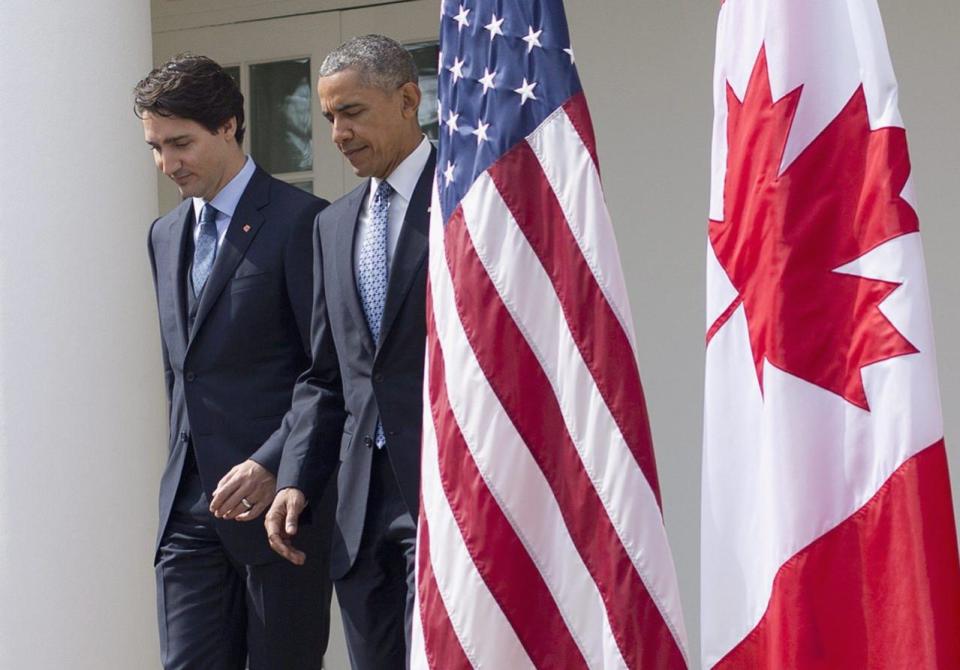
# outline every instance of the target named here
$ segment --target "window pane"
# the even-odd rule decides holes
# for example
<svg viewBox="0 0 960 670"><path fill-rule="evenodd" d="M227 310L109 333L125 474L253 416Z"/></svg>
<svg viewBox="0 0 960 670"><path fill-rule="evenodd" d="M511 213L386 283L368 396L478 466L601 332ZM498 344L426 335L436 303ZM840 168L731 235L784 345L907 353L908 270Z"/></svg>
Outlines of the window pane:
<svg viewBox="0 0 960 670"><path fill-rule="evenodd" d="M250 121L251 153L255 161L268 172L275 173L306 171L313 169L310 69L310 62L307 58L294 60L250 65Z"/></svg>
<svg viewBox="0 0 960 670"><path fill-rule="evenodd" d="M291 185L296 187L309 193L313 194L313 181L299 181L297 182L290 182Z"/></svg>
<svg viewBox="0 0 960 670"><path fill-rule="evenodd" d="M438 81L437 70L439 55L439 42L429 42L405 45L412 55L418 69L419 83L422 93L421 103L419 109L419 122L423 130L431 140L438 141L439 125L437 102Z"/></svg>

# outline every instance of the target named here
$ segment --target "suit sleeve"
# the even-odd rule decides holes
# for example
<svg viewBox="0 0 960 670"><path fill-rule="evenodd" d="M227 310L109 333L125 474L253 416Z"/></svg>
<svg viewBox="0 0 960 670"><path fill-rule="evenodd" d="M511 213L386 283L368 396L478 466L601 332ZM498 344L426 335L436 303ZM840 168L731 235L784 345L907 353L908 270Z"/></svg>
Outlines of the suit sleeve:
<svg viewBox="0 0 960 670"><path fill-rule="evenodd" d="M166 395L168 402L168 412L172 403L172 395L174 380L174 375L169 360L168 350L161 327L160 335ZM159 313L159 290L157 276L156 260L153 245L153 232L159 219L154 221L150 228L148 235L147 244L152 276L158 305L158 315Z"/></svg>
<svg viewBox="0 0 960 670"><path fill-rule="evenodd" d="M300 377L295 385L291 409L285 416L280 430L286 437L277 474L277 489L292 487L300 489L310 498L319 498L339 462L339 444L345 416L343 393L336 348L330 327L326 302L323 268L322 230L325 225L332 225L334 221L326 221L322 212L317 217L313 233L313 299L310 335L311 345L311 365Z"/></svg>
<svg viewBox="0 0 960 670"><path fill-rule="evenodd" d="M315 218L329 203L324 200L313 200L310 205L298 212L284 250L284 278L286 291L297 328L307 357L311 356L311 342L310 337L313 302L312 288L313 284L314 251L312 241L312 234ZM249 457L273 473L277 474L288 429L282 425Z"/></svg>

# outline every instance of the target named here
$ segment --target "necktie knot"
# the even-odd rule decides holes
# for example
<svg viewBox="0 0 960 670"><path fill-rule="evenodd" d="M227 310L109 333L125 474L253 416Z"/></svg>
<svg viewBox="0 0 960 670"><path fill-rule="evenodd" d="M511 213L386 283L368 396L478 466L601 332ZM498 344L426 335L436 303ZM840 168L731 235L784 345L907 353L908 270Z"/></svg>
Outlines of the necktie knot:
<svg viewBox="0 0 960 670"><path fill-rule="evenodd" d="M383 180L378 187L374 197L374 208L376 209L378 201L382 202L384 200L388 201L394 191L393 187L385 180Z"/></svg>
<svg viewBox="0 0 960 670"><path fill-rule="evenodd" d="M218 210L210 204L208 203L203 206L200 215L200 222L201 228L212 225L215 227Z"/></svg>

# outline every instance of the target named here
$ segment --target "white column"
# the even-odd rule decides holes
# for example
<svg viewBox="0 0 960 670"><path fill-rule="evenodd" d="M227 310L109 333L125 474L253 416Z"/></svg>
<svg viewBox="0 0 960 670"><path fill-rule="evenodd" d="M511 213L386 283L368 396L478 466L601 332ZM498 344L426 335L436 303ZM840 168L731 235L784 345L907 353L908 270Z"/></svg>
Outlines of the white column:
<svg viewBox="0 0 960 670"><path fill-rule="evenodd" d="M159 473L165 457L166 418L156 314L145 244L147 229L157 210L155 172L132 108L132 87L151 67L150 0L85 0L79 3L44 0L1 0L0 5L0 397L0 668L42 670L126 670L159 668L152 561Z"/></svg>

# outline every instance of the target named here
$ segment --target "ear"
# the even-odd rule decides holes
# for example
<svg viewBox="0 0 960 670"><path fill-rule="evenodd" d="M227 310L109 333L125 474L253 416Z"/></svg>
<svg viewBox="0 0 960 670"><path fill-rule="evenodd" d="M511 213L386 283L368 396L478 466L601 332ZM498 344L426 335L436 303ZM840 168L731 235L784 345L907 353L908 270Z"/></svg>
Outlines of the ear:
<svg viewBox="0 0 960 670"><path fill-rule="evenodd" d="M223 132L226 140L233 141L237 128L237 121L235 117L231 117L226 121L224 122L219 131Z"/></svg>
<svg viewBox="0 0 960 670"><path fill-rule="evenodd" d="M421 100L421 92L418 86L410 81L401 86L399 90L402 100L402 113L405 118L417 118L417 113Z"/></svg>

